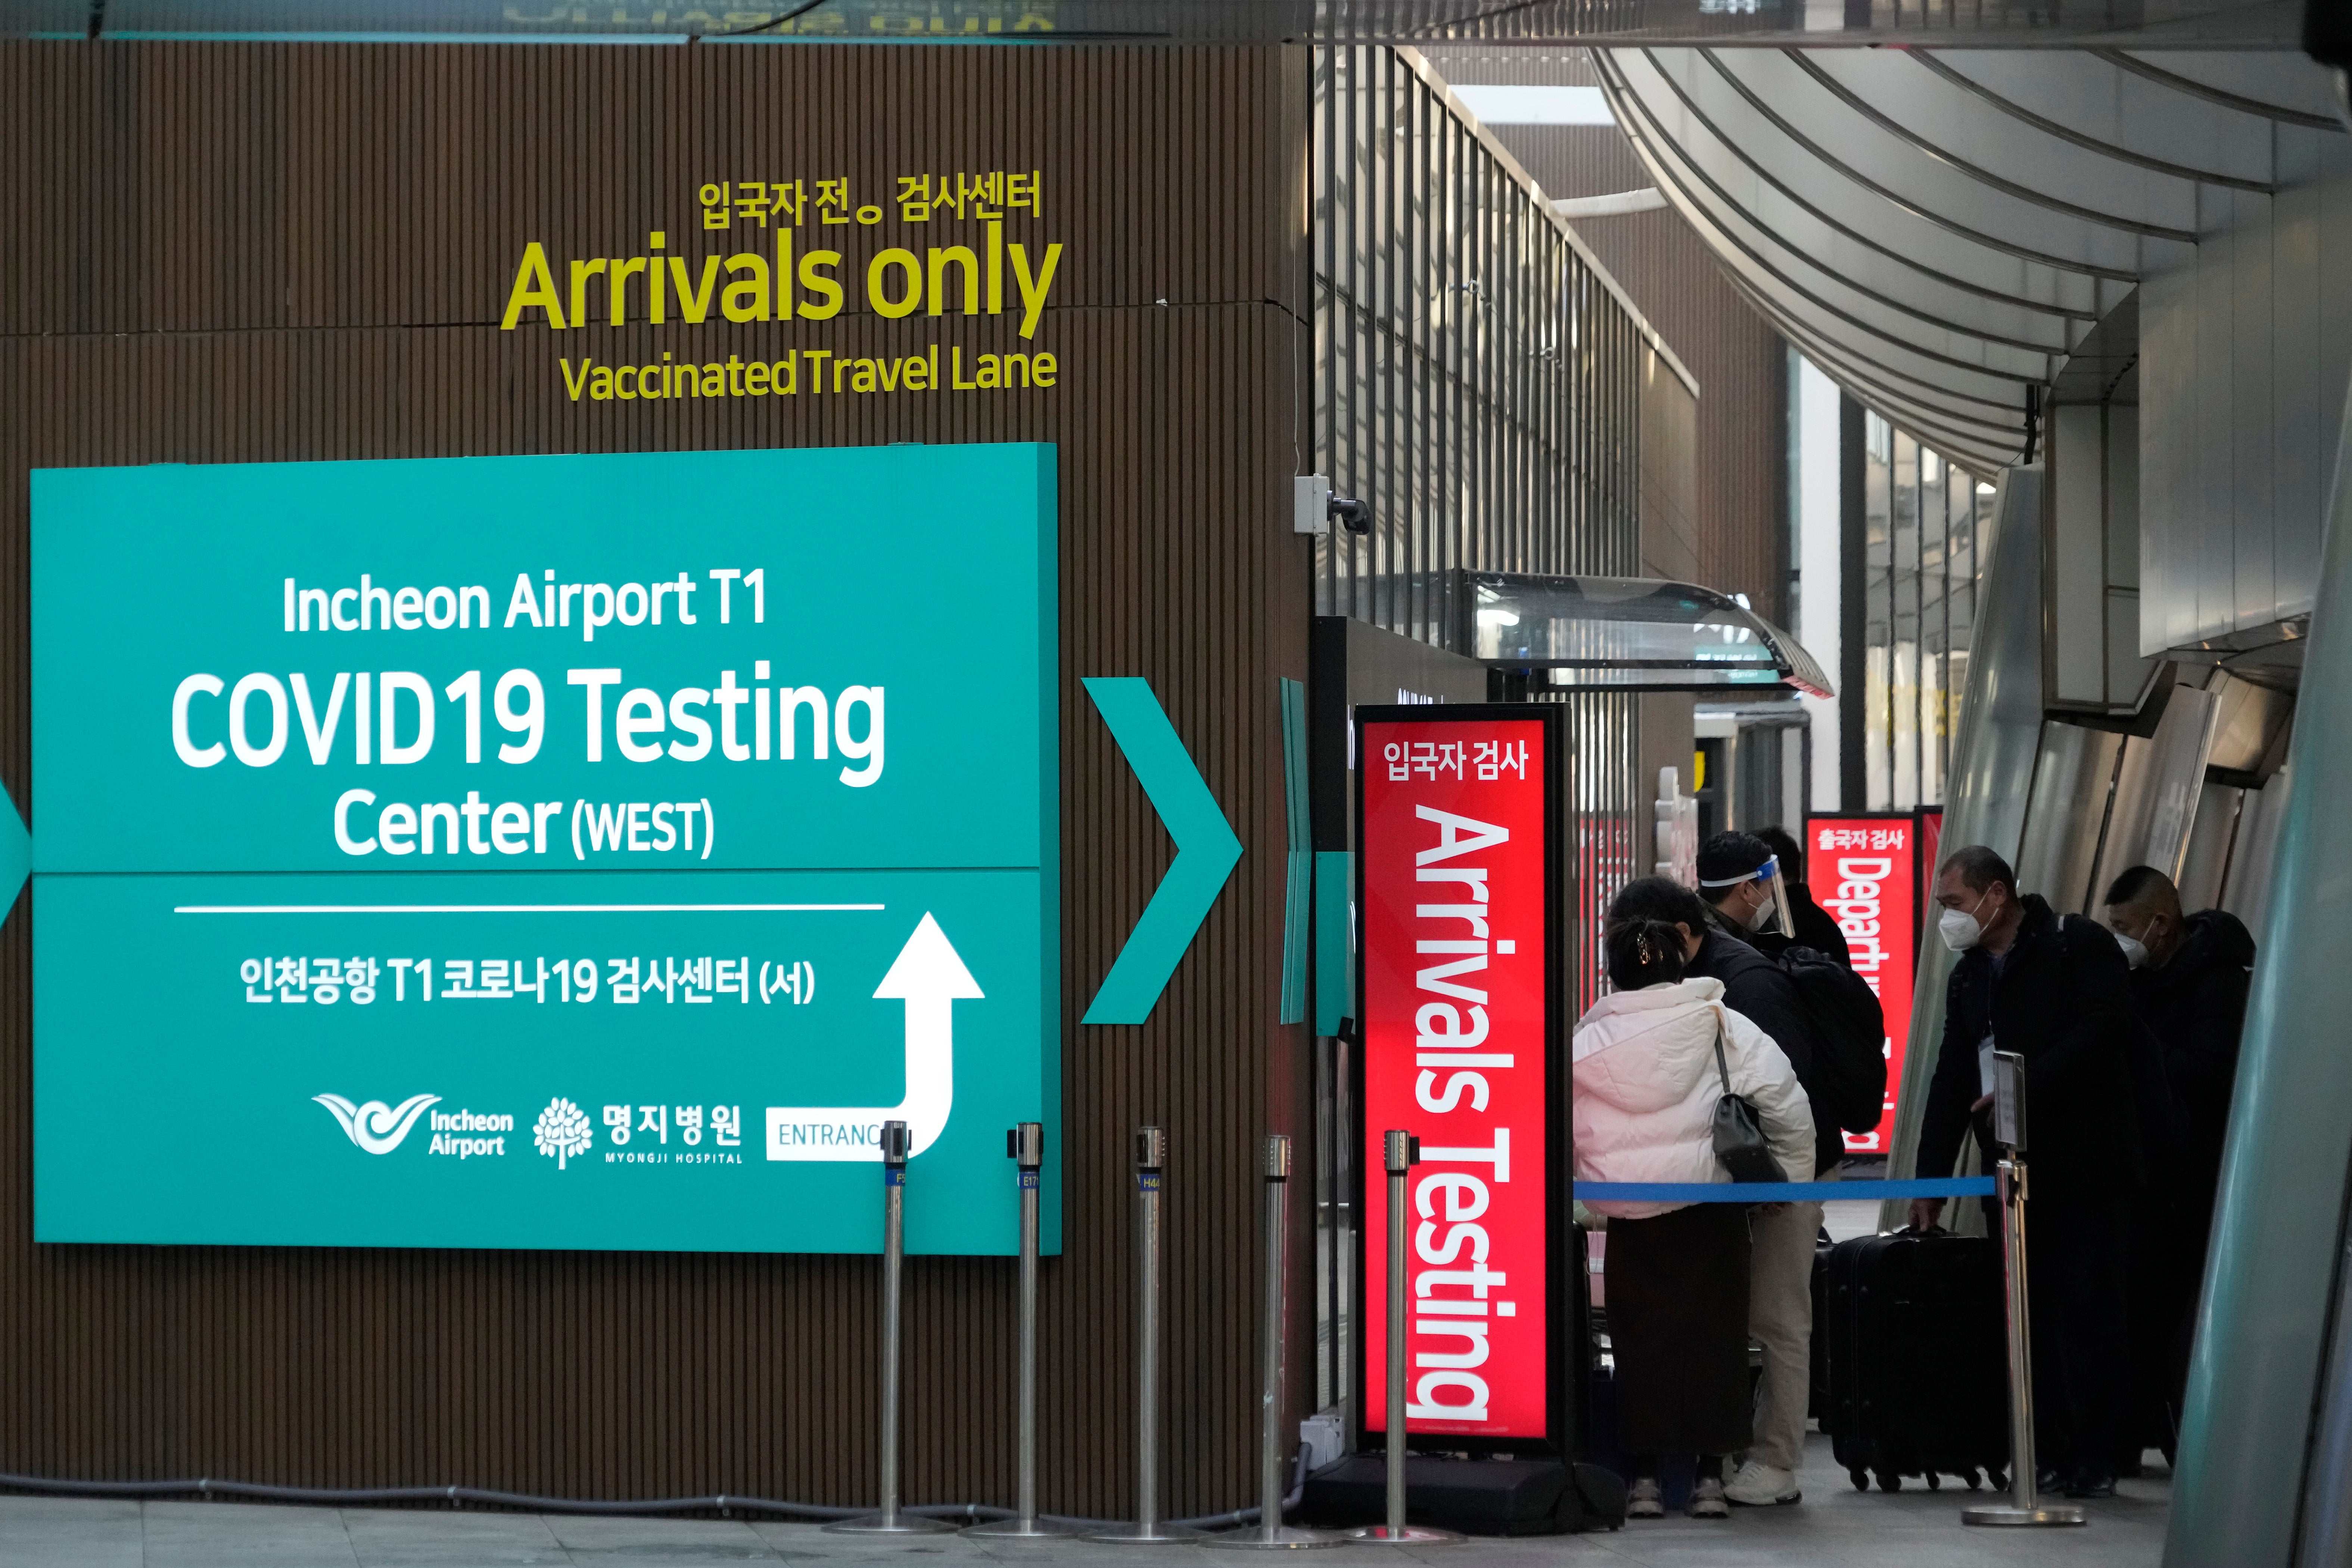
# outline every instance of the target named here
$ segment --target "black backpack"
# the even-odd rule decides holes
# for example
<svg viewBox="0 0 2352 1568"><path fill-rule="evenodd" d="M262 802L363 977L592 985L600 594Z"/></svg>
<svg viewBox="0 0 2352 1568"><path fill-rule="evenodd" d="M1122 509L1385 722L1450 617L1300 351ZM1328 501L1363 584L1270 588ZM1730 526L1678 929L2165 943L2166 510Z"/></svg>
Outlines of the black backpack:
<svg viewBox="0 0 2352 1568"><path fill-rule="evenodd" d="M1776 962L1798 992L1819 1041L1809 1094L1814 1105L1828 1112L1843 1131L1860 1133L1875 1130L1883 1117L1886 1080L1886 1041L1883 1011L1877 995L1860 974L1817 950L1791 943L1778 953Z"/></svg>

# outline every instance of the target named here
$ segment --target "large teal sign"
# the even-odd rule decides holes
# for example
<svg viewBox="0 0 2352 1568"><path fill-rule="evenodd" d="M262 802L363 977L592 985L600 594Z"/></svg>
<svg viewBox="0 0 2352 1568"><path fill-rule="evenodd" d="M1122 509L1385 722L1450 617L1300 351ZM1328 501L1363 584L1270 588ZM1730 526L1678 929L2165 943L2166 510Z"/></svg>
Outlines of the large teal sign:
<svg viewBox="0 0 2352 1568"><path fill-rule="evenodd" d="M855 1251L878 1247L878 1124L910 1123L909 1247L933 1252L1010 1252L1018 1239L1003 1130L1057 1114L1055 498L1051 447L971 446L38 471L34 477L36 1238L47 1241Z"/></svg>

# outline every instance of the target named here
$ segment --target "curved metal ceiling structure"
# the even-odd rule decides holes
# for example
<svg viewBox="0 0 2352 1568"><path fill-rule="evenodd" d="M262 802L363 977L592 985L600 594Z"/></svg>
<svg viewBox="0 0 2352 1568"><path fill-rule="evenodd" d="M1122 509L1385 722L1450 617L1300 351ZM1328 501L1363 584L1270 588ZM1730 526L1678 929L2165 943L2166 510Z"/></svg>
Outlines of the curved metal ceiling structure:
<svg viewBox="0 0 2352 1568"><path fill-rule="evenodd" d="M2186 258L2200 235L2228 225L2234 198L2264 198L2293 180L2273 130L2283 124L2340 132L2320 73L2300 58L2262 53L2134 54L2105 49L1716 48L1593 49L1604 92L1658 187L1708 242L1738 286L1790 341L1856 398L1956 460L1988 473L2018 460L2027 443L2028 389L2047 386L2099 321L2132 292L2144 272Z"/></svg>

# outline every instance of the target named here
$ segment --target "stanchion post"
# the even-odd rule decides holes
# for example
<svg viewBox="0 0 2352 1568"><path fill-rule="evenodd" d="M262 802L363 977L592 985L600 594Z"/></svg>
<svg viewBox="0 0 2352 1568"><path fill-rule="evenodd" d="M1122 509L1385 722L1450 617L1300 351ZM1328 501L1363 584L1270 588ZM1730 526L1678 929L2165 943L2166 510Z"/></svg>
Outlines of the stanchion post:
<svg viewBox="0 0 2352 1568"><path fill-rule="evenodd" d="M2008 1503L1975 1505L1963 1509L1963 1523L1982 1526L2063 1526L2086 1523L2086 1512L2079 1505L2039 1500L2033 1431L2029 1298L2027 1286L2025 1201L2027 1197L2026 1129L2023 1058L2016 1053L1995 1053L1995 1136L2004 1151L1997 1173L1997 1200L2001 1214L2006 1281L2006 1322L2010 1391L2011 1500Z"/></svg>
<svg viewBox="0 0 2352 1568"><path fill-rule="evenodd" d="M900 1449L902 1336L901 1313L904 1248L904 1183L909 1146L908 1123L892 1120L882 1124L879 1142L884 1178L884 1268L881 1389L879 1415L882 1507L879 1512L828 1525L826 1531L845 1533L919 1534L951 1532L956 1527L947 1522L901 1512Z"/></svg>
<svg viewBox="0 0 2352 1568"><path fill-rule="evenodd" d="M1406 1524L1405 1462L1407 1450L1409 1307L1407 1240L1410 1170L1420 1158L1419 1140L1403 1130L1386 1131L1382 1146L1388 1185L1387 1311L1385 1316L1387 1518L1384 1524L1360 1527L1349 1533L1354 1540L1398 1544L1458 1542L1467 1538L1454 1531Z"/></svg>
<svg viewBox="0 0 2352 1568"><path fill-rule="evenodd" d="M1155 1125L1138 1128L1135 1137L1136 1302L1138 1456L1137 1517L1133 1523L1087 1536L1091 1540L1134 1544L1198 1541L1204 1532L1161 1520L1158 1490L1160 1408L1160 1268L1162 1247L1162 1208L1167 1145L1164 1131Z"/></svg>
<svg viewBox="0 0 2352 1568"><path fill-rule="evenodd" d="M1039 1122L1022 1122L1007 1132L1007 1153L1016 1163L1020 1224L1020 1248L1017 1443L1018 1489L1016 1518L969 1526L964 1534L1012 1540L1051 1540L1076 1534L1070 1527L1041 1521L1037 1510L1036 1465L1036 1348L1040 1181L1044 1156L1044 1129Z"/></svg>
<svg viewBox="0 0 2352 1568"><path fill-rule="evenodd" d="M1290 1139L1275 1133L1265 1140L1262 1166L1265 1194L1264 1268L1265 1275L1262 1353L1264 1373L1261 1416L1261 1500L1258 1524L1210 1537L1203 1544L1226 1548L1301 1550L1342 1545L1348 1538L1337 1533L1286 1526L1281 1521L1285 1490L1282 1408L1284 1376L1284 1271L1286 1259L1286 1197L1291 1162Z"/></svg>

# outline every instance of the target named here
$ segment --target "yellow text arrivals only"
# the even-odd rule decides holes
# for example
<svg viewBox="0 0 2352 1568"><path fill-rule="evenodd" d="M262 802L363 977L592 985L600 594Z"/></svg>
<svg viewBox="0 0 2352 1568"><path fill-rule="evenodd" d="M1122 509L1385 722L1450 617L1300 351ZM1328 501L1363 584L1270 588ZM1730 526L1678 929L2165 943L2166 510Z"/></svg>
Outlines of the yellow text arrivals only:
<svg viewBox="0 0 2352 1568"><path fill-rule="evenodd" d="M610 326L625 326L640 301L646 324L702 324L713 314L733 323L829 320L840 314L845 301L839 251L812 247L795 255L793 232L780 228L774 235L773 258L757 250L702 258L698 268L682 256L663 255L667 237L657 230L647 237L647 256L571 259L562 287L540 241L526 244L499 325L514 331L527 310L539 309L551 331L588 325L597 302ZM902 246L881 248L866 264L864 302L878 317L902 319L922 310L929 316L1001 314L1005 311L1007 273L1018 297L1021 338L1034 337L1065 247L1049 242L1034 266L1026 246L1003 240L1001 222L989 221L980 250L965 245L929 246L922 256Z"/></svg>

